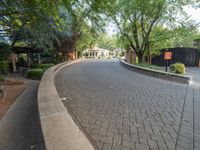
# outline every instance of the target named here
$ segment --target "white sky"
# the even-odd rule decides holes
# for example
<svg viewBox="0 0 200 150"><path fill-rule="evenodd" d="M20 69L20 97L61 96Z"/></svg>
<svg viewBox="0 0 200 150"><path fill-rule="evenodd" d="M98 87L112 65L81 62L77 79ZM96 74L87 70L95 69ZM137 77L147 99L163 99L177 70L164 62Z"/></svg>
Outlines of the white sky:
<svg viewBox="0 0 200 150"><path fill-rule="evenodd" d="M192 6L188 6L183 9L187 12L186 13L191 17L192 21L193 19L196 23L200 23L200 8L197 9L196 7L196 9L191 7ZM109 36L111 36L117 32L115 26L114 28L112 23L109 23L106 28L106 31ZM199 27L199 32L200 30L200 25Z"/></svg>
<svg viewBox="0 0 200 150"><path fill-rule="evenodd" d="M184 9L188 15L189 14L191 17L191 19L195 20L198 24L198 21L200 24L200 8L196 9L191 7L192 6L187 6L189 7L185 7Z"/></svg>

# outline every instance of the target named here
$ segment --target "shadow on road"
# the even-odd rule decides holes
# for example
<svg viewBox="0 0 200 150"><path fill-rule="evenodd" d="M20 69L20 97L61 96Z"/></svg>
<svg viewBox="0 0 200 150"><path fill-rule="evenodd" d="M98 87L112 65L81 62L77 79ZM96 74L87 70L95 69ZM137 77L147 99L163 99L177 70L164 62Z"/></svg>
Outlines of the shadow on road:
<svg viewBox="0 0 200 150"><path fill-rule="evenodd" d="M44 150L45 148L41 129L38 111L37 100L37 91L39 83L38 81L29 81L31 80L27 81L27 89L20 95L16 101L11 107L0 122L0 150L25 150L29 149L38 150Z"/></svg>

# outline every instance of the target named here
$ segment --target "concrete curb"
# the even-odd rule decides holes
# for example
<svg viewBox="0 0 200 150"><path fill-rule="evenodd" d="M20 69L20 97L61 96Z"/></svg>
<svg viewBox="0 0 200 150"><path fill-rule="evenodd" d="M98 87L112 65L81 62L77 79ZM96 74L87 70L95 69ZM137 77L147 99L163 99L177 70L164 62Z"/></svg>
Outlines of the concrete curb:
<svg viewBox="0 0 200 150"><path fill-rule="evenodd" d="M157 70L155 70L151 69L138 66L134 65L124 61L125 60L120 60L121 64L131 70L141 73L151 76L158 78L167 80L179 83L188 84L190 84L192 80L192 76L185 75L181 75L172 73L165 72Z"/></svg>
<svg viewBox="0 0 200 150"><path fill-rule="evenodd" d="M80 130L79 128L74 122L69 114L67 110L62 103L59 97L54 84L54 77L59 71L61 69L64 67L68 66L79 61L78 59L78 61L68 62L64 62L66 63L59 64L48 69L44 74L41 80L38 91L38 106L41 124L41 126L44 138L45 144L47 150L80 150L78 149L85 150L92 150L94 149L92 145L86 137Z"/></svg>

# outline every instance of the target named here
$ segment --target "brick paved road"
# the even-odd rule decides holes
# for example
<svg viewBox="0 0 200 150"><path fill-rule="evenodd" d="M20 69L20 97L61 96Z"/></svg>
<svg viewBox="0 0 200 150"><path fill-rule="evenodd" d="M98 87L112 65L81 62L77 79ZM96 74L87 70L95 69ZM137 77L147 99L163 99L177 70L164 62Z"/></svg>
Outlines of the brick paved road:
<svg viewBox="0 0 200 150"><path fill-rule="evenodd" d="M186 85L171 82L150 77L130 71L122 67L118 61L87 60L62 69L56 77L55 82L59 95L67 99L62 101L72 115L75 121L96 147L96 149L109 150L111 149L116 150L120 149L129 150L148 150L167 149L165 150L182 149L186 149L192 145L192 149L200 149L199 145L194 146L194 141L198 142L199 133L199 112L189 111L191 108L198 107L200 97L198 89L195 89ZM193 96L195 91L197 96ZM196 134L193 133L195 128ZM186 129L191 127L191 130Z"/></svg>
<svg viewBox="0 0 200 150"><path fill-rule="evenodd" d="M186 74L187 74L191 76L192 76L192 78L194 85L199 86L200 88L200 67L187 67L186 70Z"/></svg>

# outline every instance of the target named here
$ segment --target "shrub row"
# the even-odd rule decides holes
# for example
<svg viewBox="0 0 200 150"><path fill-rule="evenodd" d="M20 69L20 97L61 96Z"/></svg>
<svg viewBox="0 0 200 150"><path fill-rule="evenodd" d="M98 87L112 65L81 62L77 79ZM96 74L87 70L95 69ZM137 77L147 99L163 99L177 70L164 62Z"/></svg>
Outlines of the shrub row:
<svg viewBox="0 0 200 150"><path fill-rule="evenodd" d="M47 64L41 64L41 68L45 70L46 70L54 65L53 63L49 63Z"/></svg>
<svg viewBox="0 0 200 150"><path fill-rule="evenodd" d="M44 70L40 68L35 68L37 69L31 69L26 72L26 77L30 79L40 80L41 79L44 72Z"/></svg>
<svg viewBox="0 0 200 150"><path fill-rule="evenodd" d="M54 65L53 63L49 63L47 64L35 64L34 63L33 68L38 68L45 69L46 70Z"/></svg>
<svg viewBox="0 0 200 150"><path fill-rule="evenodd" d="M41 79L43 74L46 70L54 65L53 63L48 63L50 64L37 64L33 65L33 68L35 69L31 69L26 72L26 77L30 79L40 80Z"/></svg>

